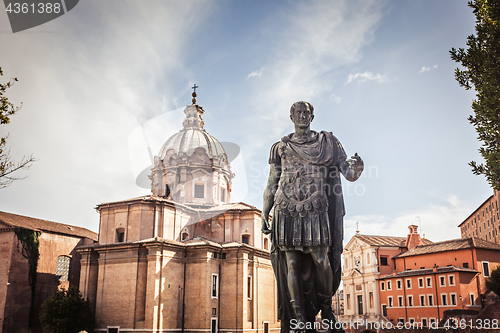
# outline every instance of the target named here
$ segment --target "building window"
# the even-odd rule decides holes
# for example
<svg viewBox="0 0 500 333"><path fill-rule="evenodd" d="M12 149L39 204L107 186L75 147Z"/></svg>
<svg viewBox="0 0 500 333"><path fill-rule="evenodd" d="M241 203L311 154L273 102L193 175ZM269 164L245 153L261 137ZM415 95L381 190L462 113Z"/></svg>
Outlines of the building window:
<svg viewBox="0 0 500 333"><path fill-rule="evenodd" d="M221 259L226 259L226 255L227 257L226 253L222 253L221 255Z"/></svg>
<svg viewBox="0 0 500 333"><path fill-rule="evenodd" d="M391 281L387 281L387 290L392 290L392 285Z"/></svg>
<svg viewBox="0 0 500 333"><path fill-rule="evenodd" d="M253 286L252 281L252 277L253 276L249 275L247 281L247 297L250 301L252 298Z"/></svg>
<svg viewBox="0 0 500 333"><path fill-rule="evenodd" d="M427 327L428 325L427 319L425 318L423 318L421 319L422 327Z"/></svg>
<svg viewBox="0 0 500 333"><path fill-rule="evenodd" d="M351 309L350 294L347 294L346 301L347 305L347 309L351 310L349 309Z"/></svg>
<svg viewBox="0 0 500 333"><path fill-rule="evenodd" d="M444 306L448 305L447 302L447 294L441 294L441 303L443 304L440 304Z"/></svg>
<svg viewBox="0 0 500 333"><path fill-rule="evenodd" d="M70 264L71 258L68 256L61 255L63 256L58 256L56 263L56 270L55 274L59 281L69 281Z"/></svg>
<svg viewBox="0 0 500 333"><path fill-rule="evenodd" d="M387 308L386 304L382 304L381 307L382 305L382 315L386 317L387 317Z"/></svg>
<svg viewBox="0 0 500 333"><path fill-rule="evenodd" d="M195 184L194 193L194 198L204 199L204 185L200 184Z"/></svg>
<svg viewBox="0 0 500 333"><path fill-rule="evenodd" d="M370 308L373 308L374 306L374 299L373 292L369 292Z"/></svg>
<svg viewBox="0 0 500 333"><path fill-rule="evenodd" d="M469 268L469 264L467 263L463 263L463 268Z"/></svg>
<svg viewBox="0 0 500 333"><path fill-rule="evenodd" d="M221 202L225 202L225 188L221 188L220 197Z"/></svg>
<svg viewBox="0 0 500 333"><path fill-rule="evenodd" d="M212 308L212 315L214 318L217 314L217 308Z"/></svg>
<svg viewBox="0 0 500 333"><path fill-rule="evenodd" d="M269 245L267 244L269 244L269 240L266 238L264 238L264 249L267 250L269 249Z"/></svg>
<svg viewBox="0 0 500 333"><path fill-rule="evenodd" d="M380 259L380 264L383 266L388 266L388 257L386 256L381 256Z"/></svg>
<svg viewBox="0 0 500 333"><path fill-rule="evenodd" d="M399 307L403 307L403 298L402 296L398 296L398 305Z"/></svg>
<svg viewBox="0 0 500 333"><path fill-rule="evenodd" d="M425 295L420 295L420 306L425 306Z"/></svg>
<svg viewBox="0 0 500 333"><path fill-rule="evenodd" d="M263 333L269 333L270 329L269 331L269 323L268 321L264 321L263 324Z"/></svg>
<svg viewBox="0 0 500 333"><path fill-rule="evenodd" d="M451 305L456 306L457 304L457 299L456 294L450 294Z"/></svg>
<svg viewBox="0 0 500 333"><path fill-rule="evenodd" d="M434 306L433 301L433 295L428 295L428 306Z"/></svg>
<svg viewBox="0 0 500 333"><path fill-rule="evenodd" d="M370 264L370 253L367 253L366 258L367 264Z"/></svg>
<svg viewBox="0 0 500 333"><path fill-rule="evenodd" d="M405 322L405 318L398 318L398 324L402 324L404 327Z"/></svg>
<svg viewBox="0 0 500 333"><path fill-rule="evenodd" d="M489 277L490 275L489 266L489 262L487 262L483 261L482 264L483 272L483 276L485 277Z"/></svg>
<svg viewBox="0 0 500 333"><path fill-rule="evenodd" d="M212 274L212 295L211 293L212 298L218 298L218 275L216 274Z"/></svg>
<svg viewBox="0 0 500 333"><path fill-rule="evenodd" d="M385 283L383 282L380 283L381 291L385 291Z"/></svg>
<svg viewBox="0 0 500 333"><path fill-rule="evenodd" d="M407 289L411 289L412 288L411 279L407 279L406 281L407 287Z"/></svg>
<svg viewBox="0 0 500 333"><path fill-rule="evenodd" d="M419 288L423 288L424 286L424 279L422 278L418 278L418 284Z"/></svg>
<svg viewBox="0 0 500 333"><path fill-rule="evenodd" d="M411 306L409 307L413 306L413 299L412 295L409 295L408 298L408 306Z"/></svg>
<svg viewBox="0 0 500 333"><path fill-rule="evenodd" d="M116 231L116 240L115 242L119 243L124 242L125 236L125 229L123 228L117 228Z"/></svg>
<svg viewBox="0 0 500 333"><path fill-rule="evenodd" d="M388 298L388 307L393 307L393 298L394 297L390 296Z"/></svg>
<svg viewBox="0 0 500 333"><path fill-rule="evenodd" d="M440 287L442 287L446 286L445 279L445 277L444 276L440 276L439 279L440 283Z"/></svg>
<svg viewBox="0 0 500 333"><path fill-rule="evenodd" d="M400 290L402 289L402 280L398 280L396 281L397 285L397 289Z"/></svg>
<svg viewBox="0 0 500 333"><path fill-rule="evenodd" d="M217 323L217 318L211 318L211 328L210 333L216 333L218 332L217 327L218 326Z"/></svg>
<svg viewBox="0 0 500 333"><path fill-rule="evenodd" d="M455 284L454 275L449 275L448 278L449 282L449 286L454 286Z"/></svg>
<svg viewBox="0 0 500 333"><path fill-rule="evenodd" d="M242 243L245 244L249 244L249 240L250 236L248 235L242 235Z"/></svg>
<svg viewBox="0 0 500 333"><path fill-rule="evenodd" d="M470 304L471 306L475 305L475 294L471 293L469 294Z"/></svg>

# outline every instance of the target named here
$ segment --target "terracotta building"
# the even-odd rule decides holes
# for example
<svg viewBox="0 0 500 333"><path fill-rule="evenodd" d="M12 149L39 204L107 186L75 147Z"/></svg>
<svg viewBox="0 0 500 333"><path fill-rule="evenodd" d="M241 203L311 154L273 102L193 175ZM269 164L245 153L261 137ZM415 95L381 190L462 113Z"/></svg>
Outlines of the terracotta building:
<svg viewBox="0 0 500 333"><path fill-rule="evenodd" d="M439 322L443 317L443 311L451 309L465 309L480 310L482 306L482 297L486 290L485 285L485 277L489 276L492 269L500 264L500 246L475 237L470 238L450 240L426 245L419 245L393 257L396 269L391 273L378 278L380 298L380 310L394 325L398 322L417 322L427 326L434 322Z"/></svg>
<svg viewBox="0 0 500 333"><path fill-rule="evenodd" d="M39 256L34 306L34 315L33 332L41 332L41 327L38 319L42 303L59 287L67 288L71 285L78 286L80 277L80 256L75 247L90 244L97 240L97 234L84 228L3 212L0 212L0 326L3 333L18 332L27 332L31 300L31 288L28 281L28 261L21 253L22 247L13 231L20 228L42 232L39 238Z"/></svg>
<svg viewBox="0 0 500 333"><path fill-rule="evenodd" d="M185 108L186 119L183 123L183 129L168 139L154 159L155 163L150 177L152 181L152 194L138 198L101 204L96 207L100 214L99 243L79 248L82 257L80 290L95 308L97 331L104 332L223 332L260 331L264 333L280 328L277 319L276 285L269 254L269 239L260 232L260 210L243 203L229 203L233 176L224 147L203 129L203 109L194 102Z"/></svg>
<svg viewBox="0 0 500 333"><path fill-rule="evenodd" d="M406 237L402 237L367 235L361 235L358 230L345 247L343 252L344 264L342 274L342 278L344 294L344 315L339 318L345 322L360 320L367 322L378 322L386 320L382 316L377 278L392 273L395 269L395 264L394 257L412 247L422 244L431 244L432 242L426 239L421 239L418 235L416 226L410 226L410 234Z"/></svg>
<svg viewBox="0 0 500 333"><path fill-rule="evenodd" d="M498 244L500 244L500 217L499 210L500 192L494 189L494 193L487 199L462 222L459 226L461 234L461 238L467 238L474 237Z"/></svg>

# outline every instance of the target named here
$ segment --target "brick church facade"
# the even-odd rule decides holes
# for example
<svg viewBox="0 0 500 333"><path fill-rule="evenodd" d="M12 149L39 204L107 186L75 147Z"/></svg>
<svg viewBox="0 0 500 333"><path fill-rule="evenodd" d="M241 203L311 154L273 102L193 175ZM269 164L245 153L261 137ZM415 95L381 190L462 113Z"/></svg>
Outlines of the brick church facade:
<svg viewBox="0 0 500 333"><path fill-rule="evenodd" d="M100 214L99 243L80 247L81 263L80 291L89 299L96 314L96 332L230 332L259 331L264 333L280 329L277 317L276 284L269 254L270 240L260 232L260 210L245 203L229 203L233 174L223 146L203 129L203 110L197 103L194 92L193 104L186 107L183 129L168 139L155 159L150 178L152 182L152 194L128 200L100 204L96 207Z"/></svg>

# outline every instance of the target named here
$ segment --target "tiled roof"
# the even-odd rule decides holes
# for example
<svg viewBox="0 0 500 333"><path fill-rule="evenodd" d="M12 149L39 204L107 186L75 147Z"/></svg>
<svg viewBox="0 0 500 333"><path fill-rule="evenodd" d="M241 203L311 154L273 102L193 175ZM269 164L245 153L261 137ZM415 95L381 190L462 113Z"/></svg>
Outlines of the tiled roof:
<svg viewBox="0 0 500 333"><path fill-rule="evenodd" d="M379 277L378 279L382 279L393 278L413 276L423 275L427 275L435 273L437 274L442 273L456 272L460 272L475 273L473 274L479 273L477 270L455 266L447 266L443 267L438 267L436 272L433 272L433 268L410 270L399 272L395 275L391 274Z"/></svg>
<svg viewBox="0 0 500 333"><path fill-rule="evenodd" d="M367 235L357 234L353 237L355 237L366 243L371 246L384 246L401 247L405 247L406 237L385 236L371 235ZM432 244L433 242L425 238L422 239L424 244Z"/></svg>
<svg viewBox="0 0 500 333"><path fill-rule="evenodd" d="M230 210L254 210L261 211L255 207L248 204L242 202L225 204L208 208L198 208L192 207L188 205L179 203L172 200L152 195L147 195L129 199L103 203L99 204L96 208L100 208L107 205L113 205L126 202L135 201L151 201L168 202L175 205L178 208L183 208L189 211L194 212L204 213L205 212L209 213L218 212L222 212Z"/></svg>
<svg viewBox="0 0 500 333"><path fill-rule="evenodd" d="M88 238L97 241L97 233L84 228L49 221L25 216L4 212L0 212L0 221L15 228L16 227L24 228L26 229L37 230L56 233Z"/></svg>
<svg viewBox="0 0 500 333"><path fill-rule="evenodd" d="M193 208L166 198L156 196L152 195L145 195L139 197L128 199L102 203L97 205L96 208L97 209L101 208L108 205L114 205L122 203L128 203L133 201L136 202L140 201L159 202L165 202L173 204L177 207L184 208L184 209L193 211L197 211L198 210Z"/></svg>
<svg viewBox="0 0 500 333"><path fill-rule="evenodd" d="M442 252L458 250L463 249L476 248L496 250L500 250L500 245L479 239L480 238L470 237L472 238L457 239L435 243L427 245L421 245L403 253L396 255L394 258L406 257L419 255L426 254Z"/></svg>
<svg viewBox="0 0 500 333"><path fill-rule="evenodd" d="M238 202L240 203L233 203L216 206L206 210L208 212L220 211L235 210L249 210L247 211L253 210L260 211L255 207L250 205L242 202Z"/></svg>

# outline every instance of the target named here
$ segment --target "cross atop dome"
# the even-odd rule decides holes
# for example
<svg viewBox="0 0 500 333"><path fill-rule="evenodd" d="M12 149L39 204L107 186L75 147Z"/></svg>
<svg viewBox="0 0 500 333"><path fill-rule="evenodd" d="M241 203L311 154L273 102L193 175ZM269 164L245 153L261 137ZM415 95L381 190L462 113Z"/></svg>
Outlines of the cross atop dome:
<svg viewBox="0 0 500 333"><path fill-rule="evenodd" d="M197 98L196 90L198 87L195 83L193 87L190 88L193 89L192 98L193 96L192 103L194 105L196 105L197 101L196 96Z"/></svg>

